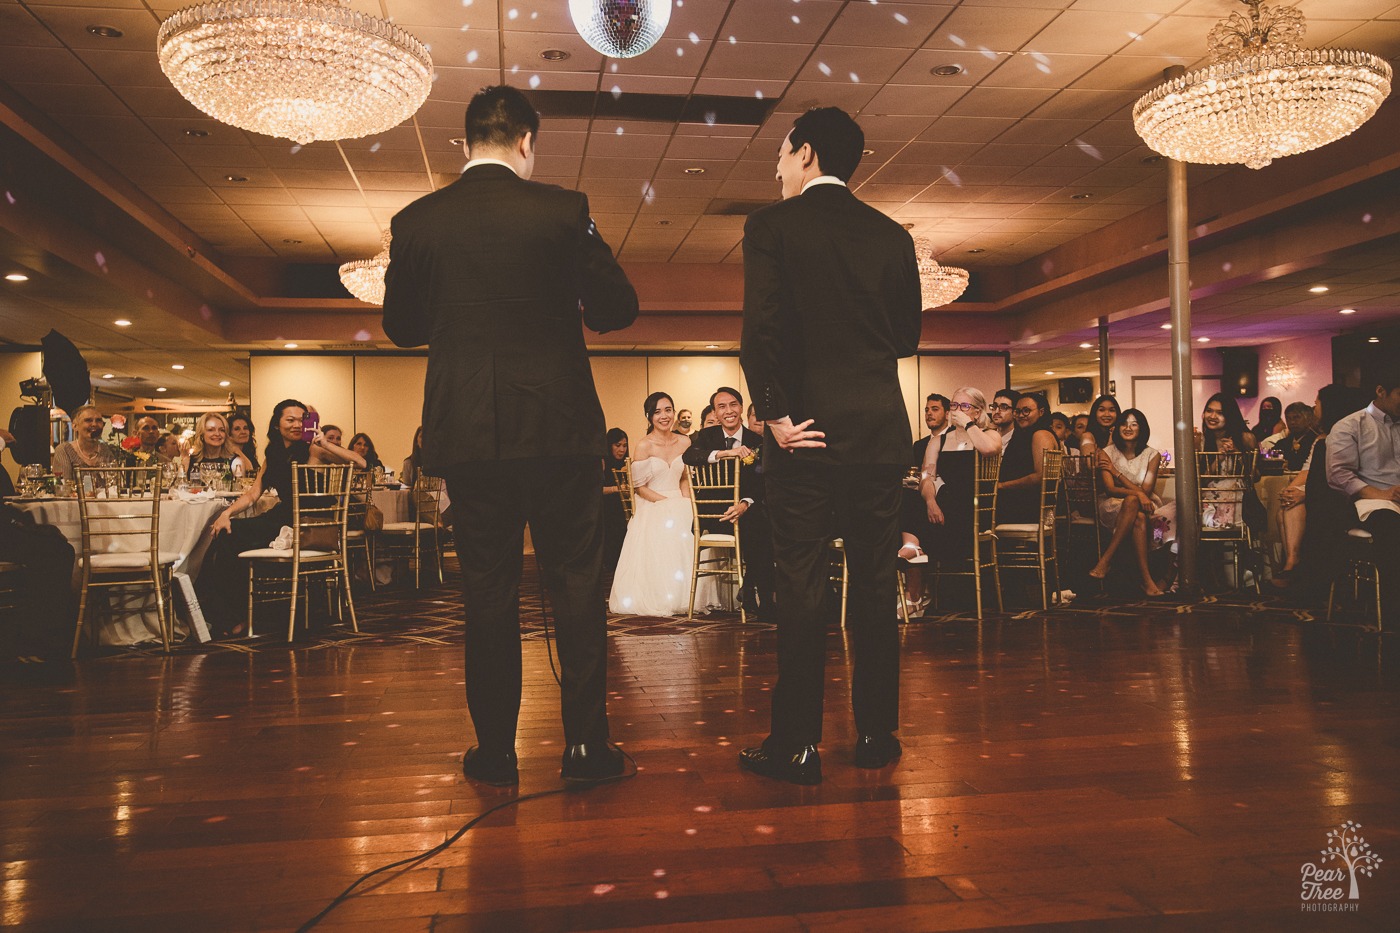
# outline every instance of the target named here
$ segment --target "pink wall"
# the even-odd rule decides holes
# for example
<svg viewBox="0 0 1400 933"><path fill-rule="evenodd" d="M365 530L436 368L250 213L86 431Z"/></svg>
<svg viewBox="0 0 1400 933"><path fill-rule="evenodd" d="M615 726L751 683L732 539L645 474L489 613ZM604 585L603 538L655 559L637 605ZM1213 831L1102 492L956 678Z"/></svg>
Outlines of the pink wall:
<svg viewBox="0 0 1400 933"><path fill-rule="evenodd" d="M1332 381L1331 335L1323 335L1265 344L1259 347L1259 397L1254 399L1240 399L1241 409L1248 423L1253 424L1257 415L1259 403L1266 397L1277 396L1285 406L1296 401L1310 404L1315 400L1317 390ZM1266 374L1268 361L1275 354L1292 360L1300 376L1298 384L1289 391L1268 383Z"/></svg>

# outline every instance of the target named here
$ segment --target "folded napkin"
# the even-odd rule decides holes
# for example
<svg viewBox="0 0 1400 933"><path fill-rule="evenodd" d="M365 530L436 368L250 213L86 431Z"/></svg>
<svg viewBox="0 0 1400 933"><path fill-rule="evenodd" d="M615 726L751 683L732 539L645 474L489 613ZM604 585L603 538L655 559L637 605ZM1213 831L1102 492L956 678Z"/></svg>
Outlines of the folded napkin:
<svg viewBox="0 0 1400 933"><path fill-rule="evenodd" d="M201 502L210 501L218 496L213 490L202 490L196 493L185 489L175 489L173 492L174 497L185 502Z"/></svg>
<svg viewBox="0 0 1400 933"><path fill-rule="evenodd" d="M268 548L278 550L291 550L293 547L294 531L290 526L282 526L277 538L269 543Z"/></svg>

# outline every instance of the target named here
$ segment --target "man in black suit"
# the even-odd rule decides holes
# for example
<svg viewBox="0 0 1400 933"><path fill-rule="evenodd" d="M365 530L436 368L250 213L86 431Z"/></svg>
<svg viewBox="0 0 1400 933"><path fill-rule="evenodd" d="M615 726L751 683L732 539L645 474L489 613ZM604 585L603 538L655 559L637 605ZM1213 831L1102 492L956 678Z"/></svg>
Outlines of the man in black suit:
<svg viewBox="0 0 1400 933"><path fill-rule="evenodd" d="M740 503L725 512L724 521L740 523L740 542L745 570L743 597L746 611L756 610L755 614L772 615L774 611L774 575L771 533L763 505L763 480L758 464L763 437L743 426L744 404L739 390L722 386L710 397L710 404L720 421L719 425L703 429L691 435L691 445L683 454L684 463L696 466L728 458L737 458L741 461L739 477ZM743 463L752 457L754 462Z"/></svg>
<svg viewBox="0 0 1400 933"><path fill-rule="evenodd" d="M858 125L838 108L818 108L801 115L780 147L777 170L784 200L749 215L744 236L745 294L741 363L767 430L764 481L777 565L779 679L773 694L771 733L762 746L741 751L740 765L761 775L802 784L819 783L826 632L817 608L827 578L828 542L837 535L844 540L849 572L848 624L854 653L853 703L857 732L856 765L879 769L899 757L898 724L897 561L901 480L909 454L910 433L897 372L897 359L916 353L921 329L921 295L913 241L901 225L859 201L845 186L861 159L864 137Z"/></svg>
<svg viewBox="0 0 1400 933"><path fill-rule="evenodd" d="M530 181L540 118L520 91L504 86L483 89L466 108L467 165L458 181L411 204L395 216L384 307L384 330L399 347L430 345L424 402L422 469L445 478L456 518L466 614L466 693L478 743L463 757L466 776L501 786L518 782L515 743L522 679L518 613L524 527L528 520L537 556L551 590L562 675L561 703L566 745L562 770L564 780L583 783L616 777L624 769L622 753L607 741L605 613L599 589L603 528L599 467L606 429L579 322L600 333L629 326L638 314L637 295L590 219L586 195Z"/></svg>

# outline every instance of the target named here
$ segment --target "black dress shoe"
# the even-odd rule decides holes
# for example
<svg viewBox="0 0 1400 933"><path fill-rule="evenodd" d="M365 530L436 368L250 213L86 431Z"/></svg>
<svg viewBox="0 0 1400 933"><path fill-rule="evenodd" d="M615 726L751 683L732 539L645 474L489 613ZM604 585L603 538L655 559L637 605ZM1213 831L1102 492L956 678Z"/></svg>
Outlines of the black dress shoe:
<svg viewBox="0 0 1400 933"><path fill-rule="evenodd" d="M861 735L855 745L855 763L857 767L868 769L879 769L899 759L902 754L902 744L891 734L886 733L877 735Z"/></svg>
<svg viewBox="0 0 1400 933"><path fill-rule="evenodd" d="M822 782L820 757L815 745L809 745L786 751L770 747L766 745L742 750L739 754L739 761L742 768L765 777L801 785L815 785Z"/></svg>
<svg viewBox="0 0 1400 933"><path fill-rule="evenodd" d="M519 784L516 752L512 751L491 753L473 745L465 754L463 760L463 772L466 777L493 786L509 786Z"/></svg>
<svg viewBox="0 0 1400 933"><path fill-rule="evenodd" d="M609 742L568 745L562 757L561 778L572 784L593 784L607 781L620 777L625 769L625 757L621 750Z"/></svg>

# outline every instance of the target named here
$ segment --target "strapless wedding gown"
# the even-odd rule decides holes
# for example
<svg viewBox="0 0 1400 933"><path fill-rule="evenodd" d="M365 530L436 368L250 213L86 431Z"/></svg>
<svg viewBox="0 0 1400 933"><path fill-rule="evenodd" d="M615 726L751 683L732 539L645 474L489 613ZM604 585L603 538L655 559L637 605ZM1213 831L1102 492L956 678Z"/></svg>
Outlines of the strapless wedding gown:
<svg viewBox="0 0 1400 933"><path fill-rule="evenodd" d="M667 617L685 615L689 604L693 559L693 517L690 500L681 494L681 482L685 467L679 455L669 463L656 456L631 463L633 488L644 487L666 498L653 503L638 495L634 496L635 514L629 523L614 577L609 602L610 611L615 614ZM714 577L702 577L697 589L695 611L699 613L719 605Z"/></svg>

